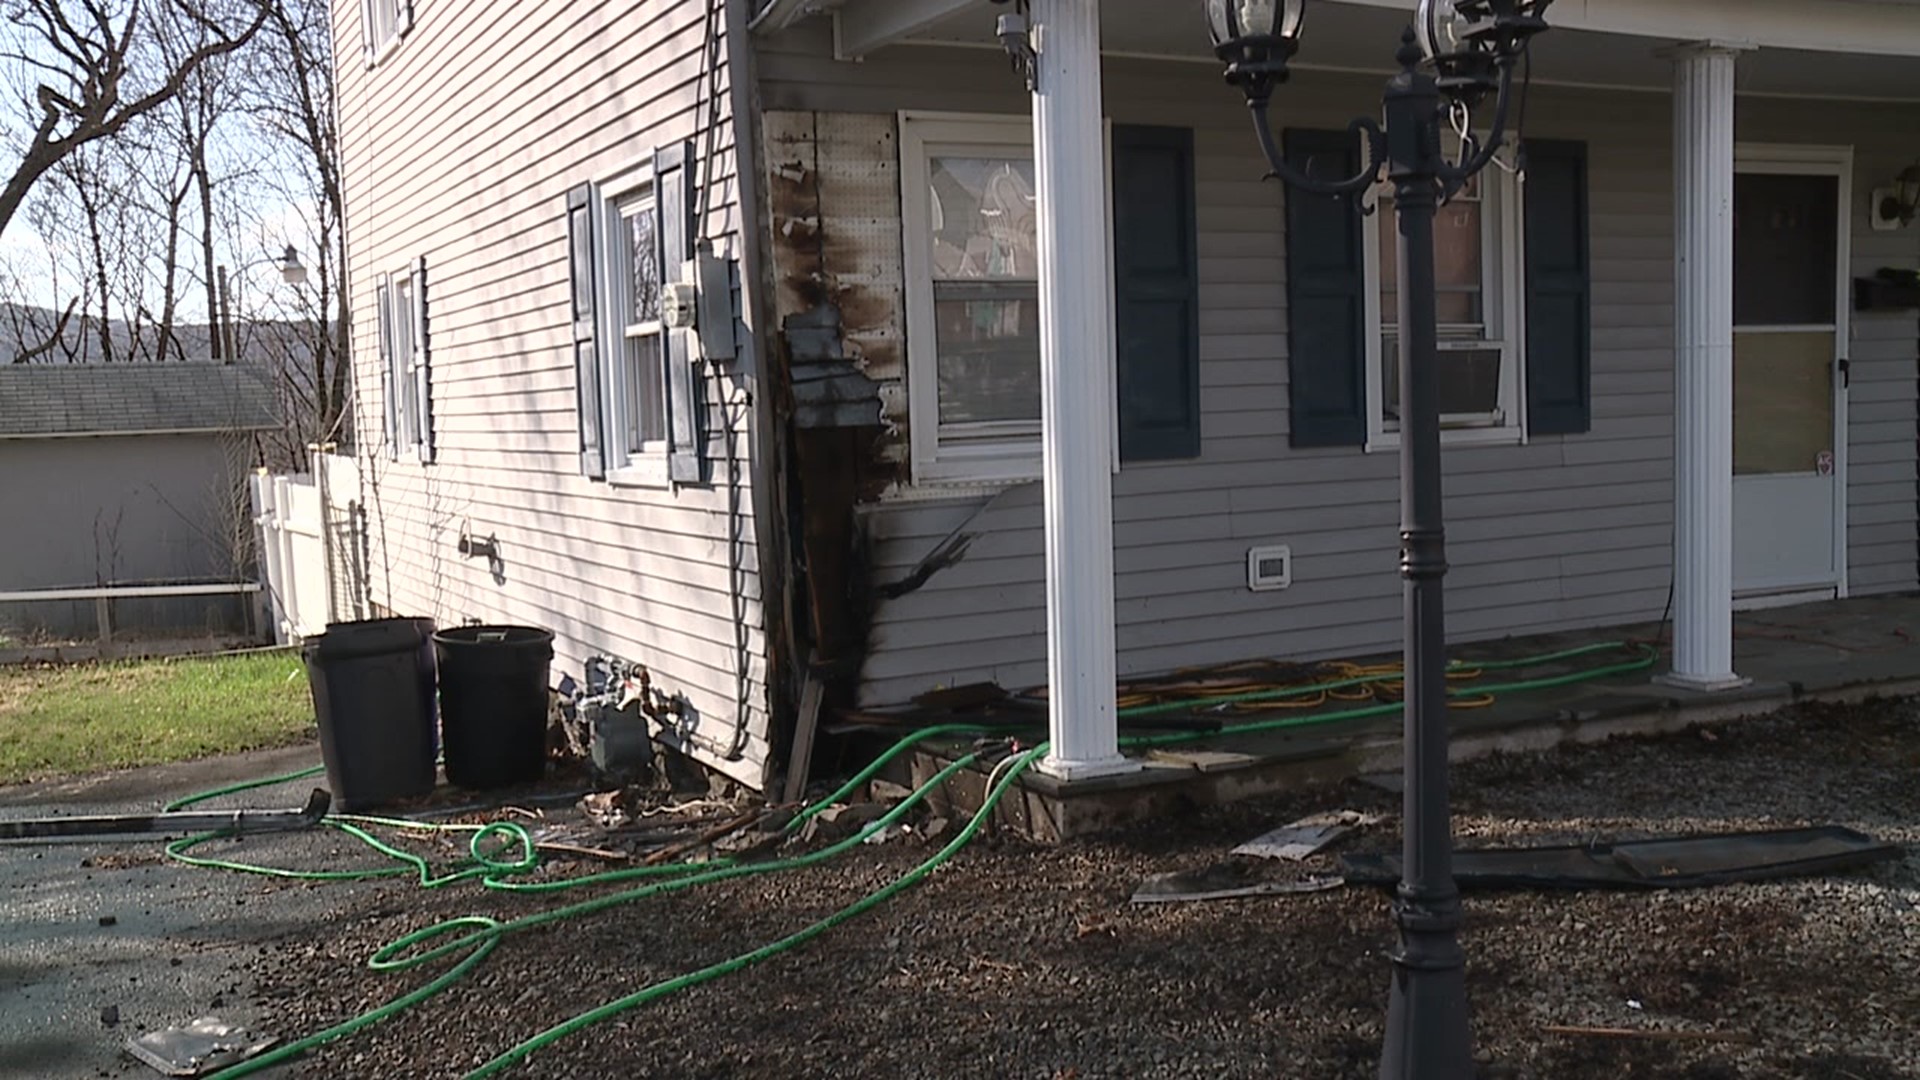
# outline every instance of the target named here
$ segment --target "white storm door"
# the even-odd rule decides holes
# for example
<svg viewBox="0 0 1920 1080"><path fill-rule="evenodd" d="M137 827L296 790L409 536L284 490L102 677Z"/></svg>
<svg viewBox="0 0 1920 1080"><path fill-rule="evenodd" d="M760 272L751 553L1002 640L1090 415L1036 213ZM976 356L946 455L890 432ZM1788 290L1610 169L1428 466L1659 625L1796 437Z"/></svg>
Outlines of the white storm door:
<svg viewBox="0 0 1920 1080"><path fill-rule="evenodd" d="M1734 472L1734 587L1736 595L1839 590L1844 579L1846 319L1845 287L1846 217L1843 196L1848 166L1841 160L1742 160L1735 181Z"/></svg>

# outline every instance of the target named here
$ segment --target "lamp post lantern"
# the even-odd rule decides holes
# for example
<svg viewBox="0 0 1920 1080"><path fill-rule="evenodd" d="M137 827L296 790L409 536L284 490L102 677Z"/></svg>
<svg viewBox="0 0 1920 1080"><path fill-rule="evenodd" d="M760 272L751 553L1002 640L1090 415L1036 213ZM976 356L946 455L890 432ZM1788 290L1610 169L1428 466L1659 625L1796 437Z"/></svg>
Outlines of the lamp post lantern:
<svg viewBox="0 0 1920 1080"><path fill-rule="evenodd" d="M1268 115L1272 92L1287 79L1287 62L1297 53L1306 0L1204 0L1216 53L1226 64L1227 81L1244 91L1271 174L1296 190L1355 199L1385 177L1393 185L1404 286L1396 290L1404 362L1400 364L1401 558L1405 684L1402 878L1392 906L1398 933L1380 1075L1385 1080L1465 1080L1474 1074L1459 930L1462 908L1452 872L1443 580L1447 570L1442 504L1434 224L1437 208L1488 166L1505 143L1514 69L1533 37L1547 28L1543 15L1553 0L1421 0L1396 56L1401 69L1385 84L1383 124L1362 116L1348 126L1367 151L1363 170L1350 177L1320 178L1294 168L1277 148ZM1496 100L1492 125L1483 145L1473 137L1467 120L1490 93ZM1452 115L1462 136L1458 158L1448 158L1442 144L1442 121Z"/></svg>
<svg viewBox="0 0 1920 1080"><path fill-rule="evenodd" d="M304 284L307 279L307 270L300 260L296 248L288 243L278 263L282 278L285 283L296 286Z"/></svg>

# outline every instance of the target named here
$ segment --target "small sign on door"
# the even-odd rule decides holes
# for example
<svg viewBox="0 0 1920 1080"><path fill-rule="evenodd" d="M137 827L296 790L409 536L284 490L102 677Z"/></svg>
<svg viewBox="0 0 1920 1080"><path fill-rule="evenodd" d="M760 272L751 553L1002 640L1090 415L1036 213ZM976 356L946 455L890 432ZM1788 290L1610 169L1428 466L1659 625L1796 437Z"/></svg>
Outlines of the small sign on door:
<svg viewBox="0 0 1920 1080"><path fill-rule="evenodd" d="M1821 476L1833 476L1835 469L1835 456L1832 450L1821 451L1817 456L1816 471Z"/></svg>

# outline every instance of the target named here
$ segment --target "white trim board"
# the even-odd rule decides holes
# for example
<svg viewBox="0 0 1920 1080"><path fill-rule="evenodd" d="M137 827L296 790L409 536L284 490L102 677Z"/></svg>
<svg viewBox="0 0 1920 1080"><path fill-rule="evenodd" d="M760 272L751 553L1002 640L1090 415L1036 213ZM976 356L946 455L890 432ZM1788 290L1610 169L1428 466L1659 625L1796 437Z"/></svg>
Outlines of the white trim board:
<svg viewBox="0 0 1920 1080"><path fill-rule="evenodd" d="M1832 102L1875 105L1907 105L1920 103L1920 92L1904 97L1852 94L1833 94L1778 90L1752 90L1736 86L1735 98L1805 102ZM1550 72L1537 69L1530 80L1534 86L1561 90L1652 94L1666 97L1673 93L1670 81L1655 85L1636 83L1616 83L1554 78ZM1106 59L1203 65L1218 72L1222 63L1212 56L1107 49L1102 54ZM1374 67L1289 61L1289 70L1296 73L1312 73L1372 78L1387 78L1395 70L1389 65ZM908 38L895 43L895 47L946 48L1004 53L1003 47L994 43L953 40L935 40Z"/></svg>
<svg viewBox="0 0 1920 1080"><path fill-rule="evenodd" d="M1671 41L1717 40L1757 46L1810 51L1920 57L1920 20L1910 5L1871 0L1688 0L1684 4L1663 0L1561 0L1549 10L1549 23L1556 28L1649 37ZM1405 0L1331 0L1336 3L1406 10ZM1738 27L1737 35L1728 35L1728 27Z"/></svg>

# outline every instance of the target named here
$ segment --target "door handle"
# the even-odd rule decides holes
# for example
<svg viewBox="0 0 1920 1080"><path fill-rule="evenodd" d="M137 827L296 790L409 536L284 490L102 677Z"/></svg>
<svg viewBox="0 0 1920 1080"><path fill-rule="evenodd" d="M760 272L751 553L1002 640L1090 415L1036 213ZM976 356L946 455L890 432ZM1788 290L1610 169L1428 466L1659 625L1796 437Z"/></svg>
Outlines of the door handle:
<svg viewBox="0 0 1920 1080"><path fill-rule="evenodd" d="M1843 389L1850 389L1850 377L1851 363L1849 358L1843 357L1837 359L1837 370L1841 378Z"/></svg>

